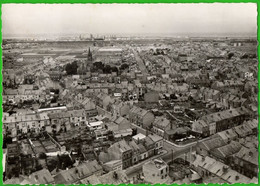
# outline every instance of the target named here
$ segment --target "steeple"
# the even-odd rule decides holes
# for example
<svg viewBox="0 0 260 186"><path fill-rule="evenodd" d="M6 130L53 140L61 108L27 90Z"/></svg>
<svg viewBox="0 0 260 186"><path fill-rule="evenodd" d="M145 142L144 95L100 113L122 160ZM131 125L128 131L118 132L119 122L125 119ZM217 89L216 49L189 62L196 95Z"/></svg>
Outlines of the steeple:
<svg viewBox="0 0 260 186"><path fill-rule="evenodd" d="M92 61L93 60L92 55L92 51L91 53L90 49L89 47L88 54L88 61Z"/></svg>

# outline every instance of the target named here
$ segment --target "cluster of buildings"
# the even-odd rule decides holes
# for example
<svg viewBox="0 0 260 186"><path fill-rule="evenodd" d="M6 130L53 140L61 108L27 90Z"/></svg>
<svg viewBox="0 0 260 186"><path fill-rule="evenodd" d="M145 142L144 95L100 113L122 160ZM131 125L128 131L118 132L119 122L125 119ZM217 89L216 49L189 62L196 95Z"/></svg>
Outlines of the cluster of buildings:
<svg viewBox="0 0 260 186"><path fill-rule="evenodd" d="M3 75L3 112L4 159L4 183L9 184L104 184L135 183L166 184L190 182L195 183L205 182L214 180L219 183L253 183L257 177L258 164L257 160L258 154L257 134L258 128L257 97L257 74L256 43L250 40L235 42L231 40L200 39L192 38L184 40L153 39L119 40L83 40L79 41L67 41L62 43L48 42L38 43L31 48L25 44L26 50L20 47L21 53L12 52L11 41L3 48L5 57ZM187 147L192 147L189 157L184 159L189 165L182 175L188 175L182 178L178 177L175 168L184 167L174 160L173 148L180 155L186 153ZM7 61L14 62L7 65Z"/></svg>

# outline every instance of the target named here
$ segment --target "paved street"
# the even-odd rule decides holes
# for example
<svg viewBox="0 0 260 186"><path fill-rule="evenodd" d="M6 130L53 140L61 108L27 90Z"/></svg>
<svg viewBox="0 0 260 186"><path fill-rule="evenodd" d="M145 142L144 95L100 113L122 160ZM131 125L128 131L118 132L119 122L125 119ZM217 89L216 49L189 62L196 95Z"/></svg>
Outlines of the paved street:
<svg viewBox="0 0 260 186"><path fill-rule="evenodd" d="M135 58L138 64L138 66L141 71L144 75L148 74L146 67L143 61L139 55L136 49L133 49L133 52L135 56Z"/></svg>
<svg viewBox="0 0 260 186"><path fill-rule="evenodd" d="M167 163L171 161L171 160L176 158L182 154L183 154L187 152L192 151L196 148L193 147L195 147L197 142L194 142L183 146L177 145L174 144L166 140L164 140L164 147L163 147L168 153L162 156L162 159L166 161Z"/></svg>

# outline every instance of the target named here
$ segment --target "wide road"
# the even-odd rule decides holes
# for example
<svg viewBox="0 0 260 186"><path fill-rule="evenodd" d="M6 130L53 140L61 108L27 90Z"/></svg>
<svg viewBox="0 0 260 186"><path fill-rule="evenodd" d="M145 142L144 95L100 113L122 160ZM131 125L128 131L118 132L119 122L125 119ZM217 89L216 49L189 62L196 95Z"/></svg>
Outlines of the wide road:
<svg viewBox="0 0 260 186"><path fill-rule="evenodd" d="M167 150L168 153L162 156L162 159L168 163L174 159L175 159L181 155L191 151L194 151L195 149L195 147L197 143L198 142L194 142L186 145L180 146L182 145L176 145L172 143L167 141L168 140L164 140L164 144L163 148L166 150Z"/></svg>
<svg viewBox="0 0 260 186"><path fill-rule="evenodd" d="M148 72L144 63L136 49L132 48L133 52L139 68L144 75L147 75L148 73Z"/></svg>
<svg viewBox="0 0 260 186"><path fill-rule="evenodd" d="M166 140L164 140L164 142L163 149L167 151L167 153L162 154L155 157L150 158L150 159L161 158L166 162L168 163L174 159L175 159L191 151L193 151L195 150L196 142L182 146L176 145ZM142 172L142 164L150 160L145 161L145 162L139 164L132 167L129 167L125 172L129 178L131 178L135 177L140 173Z"/></svg>

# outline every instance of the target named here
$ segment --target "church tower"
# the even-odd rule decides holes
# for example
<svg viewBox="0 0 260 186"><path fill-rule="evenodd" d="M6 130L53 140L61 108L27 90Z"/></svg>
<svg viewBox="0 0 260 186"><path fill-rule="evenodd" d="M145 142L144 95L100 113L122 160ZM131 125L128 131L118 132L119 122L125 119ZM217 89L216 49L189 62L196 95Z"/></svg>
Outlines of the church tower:
<svg viewBox="0 0 260 186"><path fill-rule="evenodd" d="M92 53L90 50L90 49L89 47L88 54L88 61L92 61L93 60Z"/></svg>

